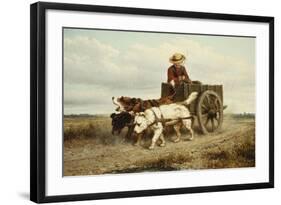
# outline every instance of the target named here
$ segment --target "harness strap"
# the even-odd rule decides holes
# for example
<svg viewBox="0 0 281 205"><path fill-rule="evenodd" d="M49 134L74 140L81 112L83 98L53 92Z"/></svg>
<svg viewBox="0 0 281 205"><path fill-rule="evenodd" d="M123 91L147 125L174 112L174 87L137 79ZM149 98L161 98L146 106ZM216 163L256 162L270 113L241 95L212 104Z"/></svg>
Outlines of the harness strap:
<svg viewBox="0 0 281 205"><path fill-rule="evenodd" d="M161 121L157 116L153 109L151 109L152 112L155 118L154 122L150 125L150 126L159 122L161 122ZM162 113L160 114L162 115ZM161 112L161 111L160 110L160 112ZM163 116L161 116L161 117L162 117Z"/></svg>
<svg viewBox="0 0 281 205"><path fill-rule="evenodd" d="M160 109L159 109L161 116L161 120L164 127L165 127L165 123L166 123L163 115Z"/></svg>

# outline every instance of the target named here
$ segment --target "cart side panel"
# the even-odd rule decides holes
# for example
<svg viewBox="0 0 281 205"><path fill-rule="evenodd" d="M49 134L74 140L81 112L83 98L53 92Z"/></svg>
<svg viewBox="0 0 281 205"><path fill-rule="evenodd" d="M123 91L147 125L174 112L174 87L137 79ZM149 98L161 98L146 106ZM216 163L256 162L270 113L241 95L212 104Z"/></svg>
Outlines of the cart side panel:
<svg viewBox="0 0 281 205"><path fill-rule="evenodd" d="M161 88L161 97L166 97L170 95L170 85L167 83L162 83Z"/></svg>
<svg viewBox="0 0 281 205"><path fill-rule="evenodd" d="M187 84L183 84L185 83L178 85L176 85L174 89L175 89L176 95L175 93L174 100L175 102L179 102L185 100L188 95L188 89ZM161 97L166 97L172 94L171 85L168 83L162 83L161 92Z"/></svg>
<svg viewBox="0 0 281 205"><path fill-rule="evenodd" d="M175 102L180 102L185 100L186 86L185 84L179 84L181 85L177 85L176 84L175 89L176 94L174 98Z"/></svg>
<svg viewBox="0 0 281 205"><path fill-rule="evenodd" d="M219 85L218 91L219 89L218 93L221 98L222 103L223 105L223 86L221 85Z"/></svg>
<svg viewBox="0 0 281 205"><path fill-rule="evenodd" d="M218 94L221 99L221 100L223 104L223 86L221 85L215 85L215 89L214 87L215 90L214 91Z"/></svg>
<svg viewBox="0 0 281 205"><path fill-rule="evenodd" d="M174 99L175 103L176 102L184 101L192 92L198 92L199 96L204 92L207 90L211 90L217 93L220 97L223 102L223 86L221 85L211 85L189 84L183 83L181 84L176 86L175 89L176 93ZM165 97L171 95L171 85L167 83L162 83L161 92L161 97ZM193 102L191 108L191 112L196 111L195 109L197 101L197 100Z"/></svg>
<svg viewBox="0 0 281 205"><path fill-rule="evenodd" d="M202 93L207 90L210 90L216 92L220 97L223 102L223 86L221 85L202 85L201 93L202 91Z"/></svg>
<svg viewBox="0 0 281 205"><path fill-rule="evenodd" d="M201 93L205 92L204 91L208 90L208 85L202 85L201 88Z"/></svg>

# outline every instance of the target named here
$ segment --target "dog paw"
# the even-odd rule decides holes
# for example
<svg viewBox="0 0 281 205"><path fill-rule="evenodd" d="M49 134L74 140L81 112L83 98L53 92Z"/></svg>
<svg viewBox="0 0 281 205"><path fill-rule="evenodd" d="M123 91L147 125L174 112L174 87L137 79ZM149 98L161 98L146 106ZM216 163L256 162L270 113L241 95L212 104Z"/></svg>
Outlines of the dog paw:
<svg viewBox="0 0 281 205"><path fill-rule="evenodd" d="M176 143L180 141L180 139L178 138L174 140L174 143Z"/></svg>
<svg viewBox="0 0 281 205"><path fill-rule="evenodd" d="M162 143L158 146L163 147L167 144L163 143Z"/></svg>
<svg viewBox="0 0 281 205"><path fill-rule="evenodd" d="M148 146L150 147L147 149L152 150L154 149L154 146Z"/></svg>

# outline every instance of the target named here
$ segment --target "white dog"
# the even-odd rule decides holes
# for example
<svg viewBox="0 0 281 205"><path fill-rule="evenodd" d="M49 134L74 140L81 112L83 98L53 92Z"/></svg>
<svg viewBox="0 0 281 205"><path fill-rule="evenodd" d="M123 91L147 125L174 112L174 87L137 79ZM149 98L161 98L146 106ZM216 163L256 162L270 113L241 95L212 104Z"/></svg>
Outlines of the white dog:
<svg viewBox="0 0 281 205"><path fill-rule="evenodd" d="M151 127L154 132L151 145L150 145L149 149L153 149L158 139L162 140L160 146L165 146L165 142L163 134L163 124L168 125L173 125L176 132L177 137L173 142L179 142L181 137L180 130L181 126L183 125L190 131L191 135L190 140L192 140L194 134L191 126L192 124L192 117L187 107L187 106L197 98L198 92L192 92L186 100L182 102L169 104L165 105L162 105L158 107L153 107L145 110L145 112L141 112L136 114L134 121L135 126L134 130L137 134L141 133L149 127Z"/></svg>

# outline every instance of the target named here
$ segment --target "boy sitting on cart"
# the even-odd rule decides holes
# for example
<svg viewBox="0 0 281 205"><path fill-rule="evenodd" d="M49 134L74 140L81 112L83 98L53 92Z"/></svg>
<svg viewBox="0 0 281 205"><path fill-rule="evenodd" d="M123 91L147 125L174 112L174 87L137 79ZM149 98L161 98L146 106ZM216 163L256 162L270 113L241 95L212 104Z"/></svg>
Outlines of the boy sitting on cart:
<svg viewBox="0 0 281 205"><path fill-rule="evenodd" d="M175 87L175 86L181 84L179 83L184 82L190 84L202 84L198 81L193 81L190 79L185 67L183 64L186 58L183 54L177 53L176 53L168 60L174 65L171 65L168 69L167 75L168 77L168 82L172 87L173 91Z"/></svg>

